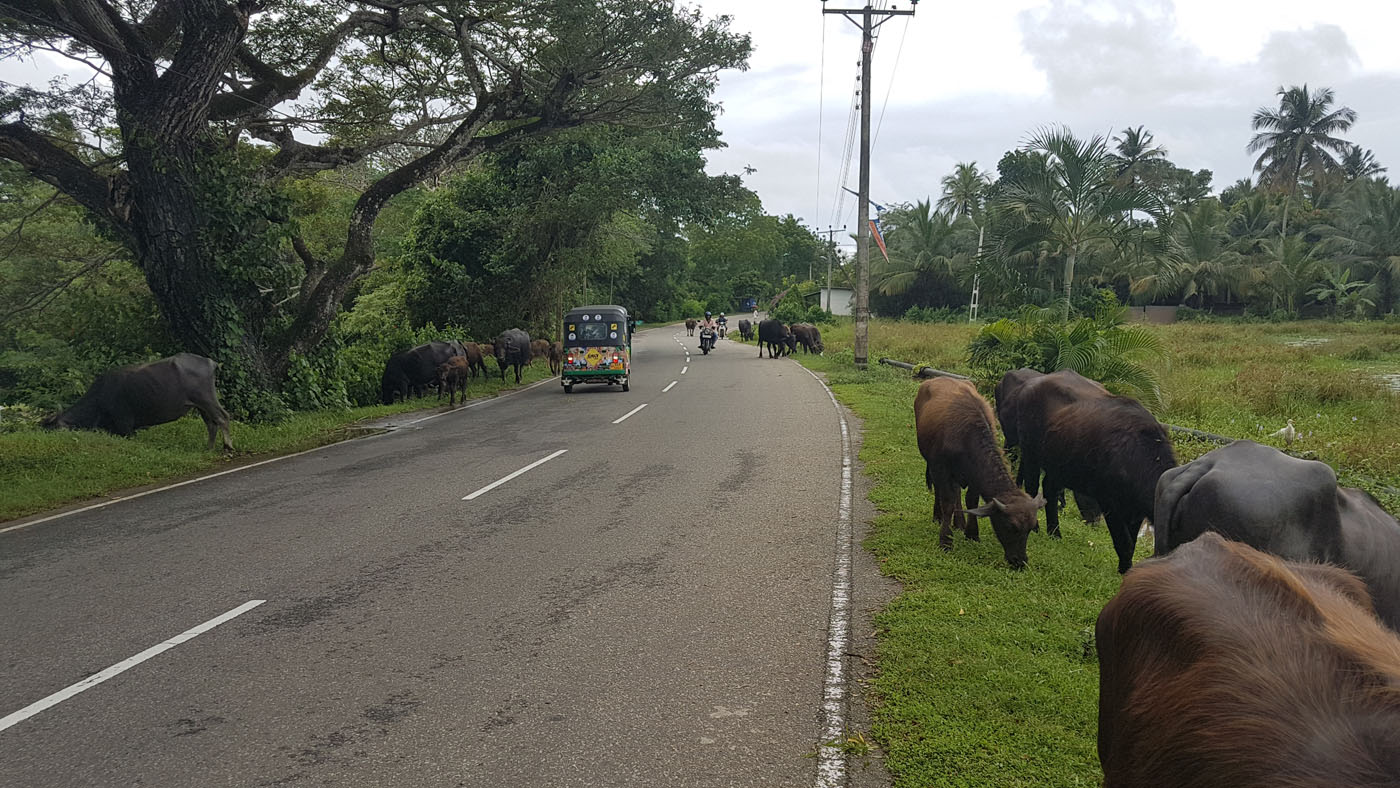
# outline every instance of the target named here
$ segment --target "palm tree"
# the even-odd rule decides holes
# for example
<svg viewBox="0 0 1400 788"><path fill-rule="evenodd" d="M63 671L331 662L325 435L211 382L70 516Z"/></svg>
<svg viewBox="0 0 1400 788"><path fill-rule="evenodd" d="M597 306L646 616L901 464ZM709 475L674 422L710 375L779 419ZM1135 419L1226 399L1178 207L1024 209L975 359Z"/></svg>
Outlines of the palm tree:
<svg viewBox="0 0 1400 788"><path fill-rule="evenodd" d="M1064 319L1068 321L1075 267L1080 256L1095 249L1112 246L1123 238L1124 231L1131 225L1130 214L1137 210L1158 219L1164 214L1161 202L1151 193L1139 185L1120 186L1117 181L1116 158L1108 151L1105 137L1097 135L1086 140L1077 139L1068 129L1045 129L1033 136L1022 149L1044 155L1044 166L1004 183L1000 200L1002 207L1031 223L1042 226L1049 241L1064 257Z"/></svg>
<svg viewBox="0 0 1400 788"><path fill-rule="evenodd" d="M1183 304L1192 298L1223 295L1228 299L1232 291L1238 292L1241 280L1247 277L1245 257L1230 248L1230 237L1227 231L1229 216L1215 199L1205 199L1177 215L1172 226L1172 255L1152 272L1133 280L1131 290L1135 293L1150 293L1154 298L1175 297Z"/></svg>
<svg viewBox="0 0 1400 788"><path fill-rule="evenodd" d="M932 210L930 201L920 201L913 207L902 210L896 216L897 225L889 234L889 260L878 259L873 271L875 288L884 295L901 295L914 285L920 274L946 272L951 274L956 267L966 262L966 255L956 252L952 243L956 230L953 217L946 213Z"/></svg>
<svg viewBox="0 0 1400 788"><path fill-rule="evenodd" d="M1323 264L1317 256L1318 246L1309 243L1300 235L1281 236L1266 245L1267 265L1265 274L1268 287L1272 290L1275 307L1282 303L1288 312L1296 315L1299 301L1321 277Z"/></svg>
<svg viewBox="0 0 1400 788"><path fill-rule="evenodd" d="M1371 281L1378 286L1381 313L1389 313L1395 304L1395 280L1400 277L1400 188L1393 188L1381 180L1358 181L1349 193L1337 227L1323 228L1325 249L1342 254L1344 260L1361 263L1370 270Z"/></svg>
<svg viewBox="0 0 1400 788"><path fill-rule="evenodd" d="M1332 317L1337 318L1340 309L1353 316L1359 317L1365 307L1374 307L1374 302L1367 297L1368 290L1374 286L1362 280L1351 280L1351 270L1347 268L1339 271L1333 270L1324 273L1323 281L1308 291L1317 303L1331 304Z"/></svg>
<svg viewBox="0 0 1400 788"><path fill-rule="evenodd" d="M1351 145L1347 150L1341 161L1341 167L1347 182L1371 178L1387 171L1375 158L1373 152L1358 145Z"/></svg>
<svg viewBox="0 0 1400 788"><path fill-rule="evenodd" d="M1153 135L1142 126L1126 128L1121 135L1112 137L1117 146L1114 156L1116 173L1120 184L1124 185L1149 183L1152 179L1148 177L1168 163L1167 152L1164 148L1154 145Z"/></svg>
<svg viewBox="0 0 1400 788"><path fill-rule="evenodd" d="M1287 235L1288 208L1301 176L1306 173L1319 181L1341 169L1336 156L1344 156L1351 146L1349 142L1334 135L1350 129L1357 117L1356 112L1348 107L1331 108L1335 96L1330 88L1323 88L1312 94L1305 85L1277 89L1280 102L1278 110L1260 107L1253 116L1252 127L1256 132L1247 149L1261 154L1254 165L1262 183L1286 192L1280 235Z"/></svg>
<svg viewBox="0 0 1400 788"><path fill-rule="evenodd" d="M974 217L980 213L990 179L988 175L979 171L975 162L965 163L959 161L952 174L943 177L941 181L943 192L937 203L938 210L956 218L965 217Z"/></svg>

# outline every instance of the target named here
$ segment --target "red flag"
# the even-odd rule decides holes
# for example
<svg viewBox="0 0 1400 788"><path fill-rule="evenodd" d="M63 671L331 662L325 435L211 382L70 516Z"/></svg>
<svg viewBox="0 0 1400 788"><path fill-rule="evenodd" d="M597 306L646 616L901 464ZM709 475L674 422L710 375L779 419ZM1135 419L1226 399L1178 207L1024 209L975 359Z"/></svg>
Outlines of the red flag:
<svg viewBox="0 0 1400 788"><path fill-rule="evenodd" d="M888 254L885 243L881 235L877 224L875 220L869 220L870 228L880 250L886 261L889 262Z"/></svg>

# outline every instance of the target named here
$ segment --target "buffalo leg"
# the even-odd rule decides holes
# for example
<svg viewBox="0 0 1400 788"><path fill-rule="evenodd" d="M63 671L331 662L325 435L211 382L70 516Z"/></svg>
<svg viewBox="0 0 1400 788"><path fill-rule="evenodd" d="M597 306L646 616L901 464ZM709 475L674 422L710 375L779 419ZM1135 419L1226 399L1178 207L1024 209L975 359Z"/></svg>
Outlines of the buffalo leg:
<svg viewBox="0 0 1400 788"><path fill-rule="evenodd" d="M957 515L958 504L960 489L947 477L946 473L930 472L933 483L935 522L940 524L939 545L943 551L951 551L953 547L952 532L953 517Z"/></svg>
<svg viewBox="0 0 1400 788"><path fill-rule="evenodd" d="M1107 511L1105 517L1107 528L1113 541L1114 547L1118 557L1118 573L1123 574L1131 568L1141 521L1135 522L1129 522L1127 517Z"/></svg>
<svg viewBox="0 0 1400 788"><path fill-rule="evenodd" d="M1091 497L1075 491L1073 496L1082 518L1086 524L1092 524L1103 517L1103 513L1097 501Z"/></svg>
<svg viewBox="0 0 1400 788"><path fill-rule="evenodd" d="M1047 476L1044 483L1044 492L1047 532L1049 536L1057 539L1061 538L1061 531L1059 525L1059 497L1064 488L1056 486L1059 482L1054 482Z"/></svg>
<svg viewBox="0 0 1400 788"><path fill-rule="evenodd" d="M980 537L978 524L976 515L967 514L964 529L965 538L972 541L980 541ZM966 509L970 510L975 509L979 501L979 494L972 488L968 488L965 499Z"/></svg>

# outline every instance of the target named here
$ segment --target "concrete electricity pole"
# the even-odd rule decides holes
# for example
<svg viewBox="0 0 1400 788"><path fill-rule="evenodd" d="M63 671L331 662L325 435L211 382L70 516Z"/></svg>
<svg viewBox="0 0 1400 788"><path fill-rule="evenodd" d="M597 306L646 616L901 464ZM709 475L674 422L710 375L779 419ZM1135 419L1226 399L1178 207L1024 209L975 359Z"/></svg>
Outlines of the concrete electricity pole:
<svg viewBox="0 0 1400 788"><path fill-rule="evenodd" d="M814 229L813 234L821 234L826 236L827 244L827 267L826 284L827 296L825 308L829 313L831 310L831 288L832 260L834 253L832 248L833 244L834 235L839 232L844 232L846 229L844 225L839 228L829 226L828 230L823 231Z"/></svg>
<svg viewBox="0 0 1400 788"><path fill-rule="evenodd" d="M863 30L860 97L861 125L857 243L857 279L855 297L854 361L857 368L865 369L868 362L869 324L869 256L870 235L869 200L871 117L871 65L874 42L873 32L894 16L913 16L919 0L911 0L910 10L899 10L894 8L875 10L869 0L863 9L829 9L824 6L827 0L823 0L823 14L841 14Z"/></svg>

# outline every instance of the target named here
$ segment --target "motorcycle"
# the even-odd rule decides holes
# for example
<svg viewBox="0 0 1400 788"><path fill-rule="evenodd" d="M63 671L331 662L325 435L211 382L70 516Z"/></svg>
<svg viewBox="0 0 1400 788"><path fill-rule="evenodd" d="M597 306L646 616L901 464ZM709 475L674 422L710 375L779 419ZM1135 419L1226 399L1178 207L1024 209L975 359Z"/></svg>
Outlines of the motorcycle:
<svg viewBox="0 0 1400 788"><path fill-rule="evenodd" d="M715 329L703 328L700 333L700 346L702 353L707 355L715 345Z"/></svg>
<svg viewBox="0 0 1400 788"><path fill-rule="evenodd" d="M727 325L724 323L720 323L718 326L718 334L719 338L725 338L727 331Z"/></svg>

